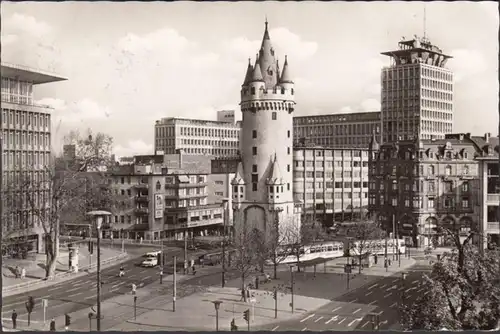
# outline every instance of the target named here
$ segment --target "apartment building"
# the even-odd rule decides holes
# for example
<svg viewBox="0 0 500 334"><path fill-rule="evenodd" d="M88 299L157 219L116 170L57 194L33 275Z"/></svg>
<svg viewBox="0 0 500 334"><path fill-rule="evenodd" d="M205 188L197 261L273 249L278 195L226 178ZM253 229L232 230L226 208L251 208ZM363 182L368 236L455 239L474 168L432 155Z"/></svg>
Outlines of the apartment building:
<svg viewBox="0 0 500 334"><path fill-rule="evenodd" d="M161 238L181 239L198 235L205 235L219 232L223 222L223 210L221 204L208 204L208 175L210 171L210 161L207 157L197 156L185 156L181 154L166 155L135 156L133 163L129 165L115 166L109 174L112 190L116 196L117 205L110 222L104 230L105 236L112 233L115 238L121 237L134 239L157 240Z"/></svg>
<svg viewBox="0 0 500 334"><path fill-rule="evenodd" d="M155 122L155 152L161 151L165 154L176 154L178 150L182 150L187 154L220 156L237 156L239 153L239 144L240 122L215 121L194 119L174 118L164 118Z"/></svg>
<svg viewBox="0 0 500 334"><path fill-rule="evenodd" d="M321 115L299 116L293 117L294 137L294 145L298 145L306 139L311 145L332 148L368 148L369 143L373 133L380 134L381 124L381 116L380 112L361 112L357 113L333 114Z"/></svg>
<svg viewBox="0 0 500 334"><path fill-rule="evenodd" d="M472 231L478 231L481 235L492 234L498 230L498 189L494 186L498 179L495 175L498 169L498 161L493 162L498 151L498 138L492 139L488 134L483 137L473 137L469 134L448 134L444 139L420 140L405 140L380 145L373 139L370 148L369 187L369 207L370 213L376 214L387 231L394 231L400 236L406 237L417 245L428 245L432 243L440 245L449 245L452 241L436 231L436 227L441 226L460 233L462 240ZM475 238L474 242L480 243L480 238Z"/></svg>
<svg viewBox="0 0 500 334"><path fill-rule="evenodd" d="M294 195L295 199L303 203L302 211L307 220L322 221L324 226L331 226L334 222L355 219L368 211L368 149L358 149L354 148L348 149L338 148L334 149L314 146L304 147L295 146L294 151L294 165L293 169Z"/></svg>
<svg viewBox="0 0 500 334"><path fill-rule="evenodd" d="M29 251L35 251L42 252L44 248L43 239L43 230L36 218L32 213L27 201L28 195L37 200L48 203L51 197L49 189L41 186L42 181L49 179L49 173L46 167L50 166L51 156L51 113L53 109L47 106L40 105L35 102L34 87L38 85L63 81L67 79L54 74L21 66L1 63L1 122L3 142L0 167L3 179L2 189L4 202L4 215L2 219L3 238L2 242L5 248L15 248L19 246ZM20 189L21 180L29 180L35 185L34 189Z"/></svg>
<svg viewBox="0 0 500 334"><path fill-rule="evenodd" d="M452 133L453 129L453 72L445 67L448 60L452 57L443 53L441 49L425 38L416 37L411 40L403 40L399 42L397 50L381 53L391 58L390 66L383 68L381 74L381 110L383 143L416 138L427 139L444 139L446 133Z"/></svg>

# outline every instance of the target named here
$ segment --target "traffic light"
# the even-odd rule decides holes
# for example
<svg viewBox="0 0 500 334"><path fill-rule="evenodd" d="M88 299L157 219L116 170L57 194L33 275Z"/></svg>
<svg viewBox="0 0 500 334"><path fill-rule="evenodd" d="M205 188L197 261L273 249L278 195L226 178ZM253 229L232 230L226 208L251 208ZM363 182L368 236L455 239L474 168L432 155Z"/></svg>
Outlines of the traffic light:
<svg viewBox="0 0 500 334"><path fill-rule="evenodd" d="M249 315L250 313L249 309L247 309L247 310L243 312L244 316L244 320L248 323L250 319Z"/></svg>
<svg viewBox="0 0 500 334"><path fill-rule="evenodd" d="M277 290L274 290L273 295L273 299L276 300L277 300Z"/></svg>
<svg viewBox="0 0 500 334"><path fill-rule="evenodd" d="M65 314L65 326L68 327L70 326L71 322L71 316L69 314Z"/></svg>
<svg viewBox="0 0 500 334"><path fill-rule="evenodd" d="M28 300L25 304L28 315L28 326L30 326L31 318L31 314L34 308L35 304L34 298L31 295L30 297L29 295Z"/></svg>
<svg viewBox="0 0 500 334"><path fill-rule="evenodd" d="M94 242L90 241L88 243L88 248L89 254L93 254L93 247L94 249L93 244L93 243Z"/></svg>

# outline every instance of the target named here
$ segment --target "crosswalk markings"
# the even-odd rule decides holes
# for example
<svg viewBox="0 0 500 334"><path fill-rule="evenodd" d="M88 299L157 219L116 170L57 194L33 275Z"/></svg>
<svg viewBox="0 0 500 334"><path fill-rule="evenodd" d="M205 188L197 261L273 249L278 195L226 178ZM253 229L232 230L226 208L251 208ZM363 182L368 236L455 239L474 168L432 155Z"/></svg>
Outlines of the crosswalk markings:
<svg viewBox="0 0 500 334"><path fill-rule="evenodd" d="M383 285L379 288L383 288L382 289L388 285L386 284Z"/></svg>
<svg viewBox="0 0 500 334"><path fill-rule="evenodd" d="M307 327L306 327L301 330L302 331L306 331L307 329Z"/></svg>
<svg viewBox="0 0 500 334"><path fill-rule="evenodd" d="M371 291L367 293L366 296L370 295L371 293L372 295L372 291Z"/></svg>
<svg viewBox="0 0 500 334"><path fill-rule="evenodd" d="M377 284L375 284L371 286L370 285L369 290L370 290L379 285Z"/></svg>
<svg viewBox="0 0 500 334"><path fill-rule="evenodd" d="M340 320L338 324L342 324L346 319L347 318L343 318L341 321Z"/></svg>
<svg viewBox="0 0 500 334"><path fill-rule="evenodd" d="M385 311L381 311L377 313L374 314L378 314L376 315L381 316L384 312Z"/></svg>
<svg viewBox="0 0 500 334"><path fill-rule="evenodd" d="M375 300L371 302L370 301L369 305L372 305L376 303L378 301Z"/></svg>
<svg viewBox="0 0 500 334"><path fill-rule="evenodd" d="M391 291L389 290L397 289L397 285L394 285L386 289L386 291Z"/></svg>
<svg viewBox="0 0 500 334"><path fill-rule="evenodd" d="M388 294L383 297L386 298L392 295L392 292L389 292Z"/></svg>
<svg viewBox="0 0 500 334"><path fill-rule="evenodd" d="M395 279L391 282L394 283L396 282L399 281L399 279Z"/></svg>
<svg viewBox="0 0 500 334"><path fill-rule="evenodd" d="M338 307L336 307L336 308L331 311L334 312L335 312L343 307L340 306Z"/></svg>
<svg viewBox="0 0 500 334"><path fill-rule="evenodd" d="M418 283L419 281L420 280L416 280L412 281L412 284Z"/></svg>
<svg viewBox="0 0 500 334"><path fill-rule="evenodd" d="M348 327L352 326L356 321L360 321L363 319L359 318L357 318L353 320L348 324Z"/></svg>
<svg viewBox="0 0 500 334"><path fill-rule="evenodd" d="M275 327L271 330L273 331L277 330L279 327L279 325Z"/></svg>
<svg viewBox="0 0 500 334"><path fill-rule="evenodd" d="M348 303L354 303L359 300L357 299L355 299L352 301Z"/></svg>
<svg viewBox="0 0 500 334"><path fill-rule="evenodd" d="M383 320L385 321L380 322L380 325L387 324L388 322L388 320Z"/></svg>
<svg viewBox="0 0 500 334"><path fill-rule="evenodd" d="M306 321L315 315L316 314L312 314L308 316L300 321L301 323Z"/></svg>
<svg viewBox="0 0 500 334"><path fill-rule="evenodd" d="M338 316L335 316L333 317L327 321L326 320L325 324L329 324L329 323L338 319Z"/></svg>
<svg viewBox="0 0 500 334"><path fill-rule="evenodd" d="M352 313L355 314L361 310L361 308L359 308Z"/></svg>
<svg viewBox="0 0 500 334"><path fill-rule="evenodd" d="M362 328L363 328L371 322L367 321L362 325L361 329Z"/></svg>
<svg viewBox="0 0 500 334"><path fill-rule="evenodd" d="M395 302L389 307L391 308L397 305L397 303Z"/></svg>
<svg viewBox="0 0 500 334"><path fill-rule="evenodd" d="M318 318L314 321L315 323L324 318L322 316Z"/></svg>

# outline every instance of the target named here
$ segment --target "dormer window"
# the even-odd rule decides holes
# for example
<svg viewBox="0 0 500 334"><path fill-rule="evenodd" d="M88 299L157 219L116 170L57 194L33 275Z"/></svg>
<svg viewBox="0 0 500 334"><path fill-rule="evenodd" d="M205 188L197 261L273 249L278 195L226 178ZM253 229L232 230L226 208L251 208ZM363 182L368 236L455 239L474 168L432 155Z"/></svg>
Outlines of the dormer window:
<svg viewBox="0 0 500 334"><path fill-rule="evenodd" d="M451 174L451 172L452 170L450 165L446 166L445 170L445 174L446 176L450 176Z"/></svg>
<svg viewBox="0 0 500 334"><path fill-rule="evenodd" d="M469 167L468 165L464 165L463 172L464 175L468 175L469 173Z"/></svg>
<svg viewBox="0 0 500 334"><path fill-rule="evenodd" d="M468 153L466 150L463 154L464 159L468 159Z"/></svg>
<svg viewBox="0 0 500 334"><path fill-rule="evenodd" d="M285 94L285 88L281 88L281 94Z"/></svg>
<svg viewBox="0 0 500 334"><path fill-rule="evenodd" d="M291 88L291 95L294 95L294 90L295 89Z"/></svg>
<svg viewBox="0 0 500 334"><path fill-rule="evenodd" d="M256 93L255 87L251 87L251 94L253 95L257 94Z"/></svg>
<svg viewBox="0 0 500 334"><path fill-rule="evenodd" d="M452 159L452 152L448 151L447 153L446 151L446 158L448 159Z"/></svg>

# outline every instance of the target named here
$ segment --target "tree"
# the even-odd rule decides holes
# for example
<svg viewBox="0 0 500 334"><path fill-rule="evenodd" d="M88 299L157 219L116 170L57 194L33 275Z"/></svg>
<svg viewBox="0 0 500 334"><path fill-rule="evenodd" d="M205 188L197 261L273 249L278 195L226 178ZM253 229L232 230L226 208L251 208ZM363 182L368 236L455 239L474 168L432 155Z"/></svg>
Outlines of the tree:
<svg viewBox="0 0 500 334"><path fill-rule="evenodd" d="M296 257L298 264L300 261L300 257L304 252L304 246L308 245L317 241L325 241L328 237L320 223L315 221L309 221L303 218L303 219L300 225L292 222L288 223L286 229L286 239L291 243L289 244L291 253ZM296 266L299 273L300 271L300 266Z"/></svg>
<svg viewBox="0 0 500 334"><path fill-rule="evenodd" d="M290 249L288 246L288 237L286 231L286 225L284 228L280 228L280 221L278 212L276 212L276 215L270 227L270 232L268 235L266 243L267 250L266 257L270 259L273 265L273 275L274 279L277 279L277 268L280 263L285 260L290 253Z"/></svg>
<svg viewBox="0 0 500 334"><path fill-rule="evenodd" d="M350 255L357 256L359 261L359 273L361 273L362 267L362 259L374 245L377 240L379 240L385 236L385 232L381 229L378 226L375 222L371 221L357 221L350 226L348 231L348 235L355 239L349 243L349 249Z"/></svg>
<svg viewBox="0 0 500 334"><path fill-rule="evenodd" d="M83 138L76 132L72 132L67 138L76 148L76 159L68 160L61 157L54 157L49 164L42 169L39 178L27 177L22 181L21 185L29 190L25 192L29 208L44 236L46 257L46 278L54 277L59 251L59 242L61 223L71 223L85 221L86 213L89 209L111 209L111 194L106 189L104 171L112 163L111 156L112 138L99 132L95 137L89 129L87 135ZM99 181L89 184L89 177Z"/></svg>
<svg viewBox="0 0 500 334"><path fill-rule="evenodd" d="M500 316L500 249L496 248L482 251L469 243L475 233L471 233L462 243L457 242L459 235L457 231L447 228L440 228L441 232L445 233L454 240L456 247L451 253L445 253L438 262L434 264L430 275L425 275L427 291L410 304L405 302L401 307L401 322L404 329L415 330L438 330L444 327L450 330L490 330L498 327Z"/></svg>
<svg viewBox="0 0 500 334"><path fill-rule="evenodd" d="M237 225L237 230L236 228L234 238L235 252L234 265L236 269L240 275L241 279L241 287L242 291L245 291L245 282L251 271L255 266L257 260L254 249L252 249L255 242L255 237L256 233L251 225L246 222L245 223ZM245 303L247 300L246 293L244 296Z"/></svg>

